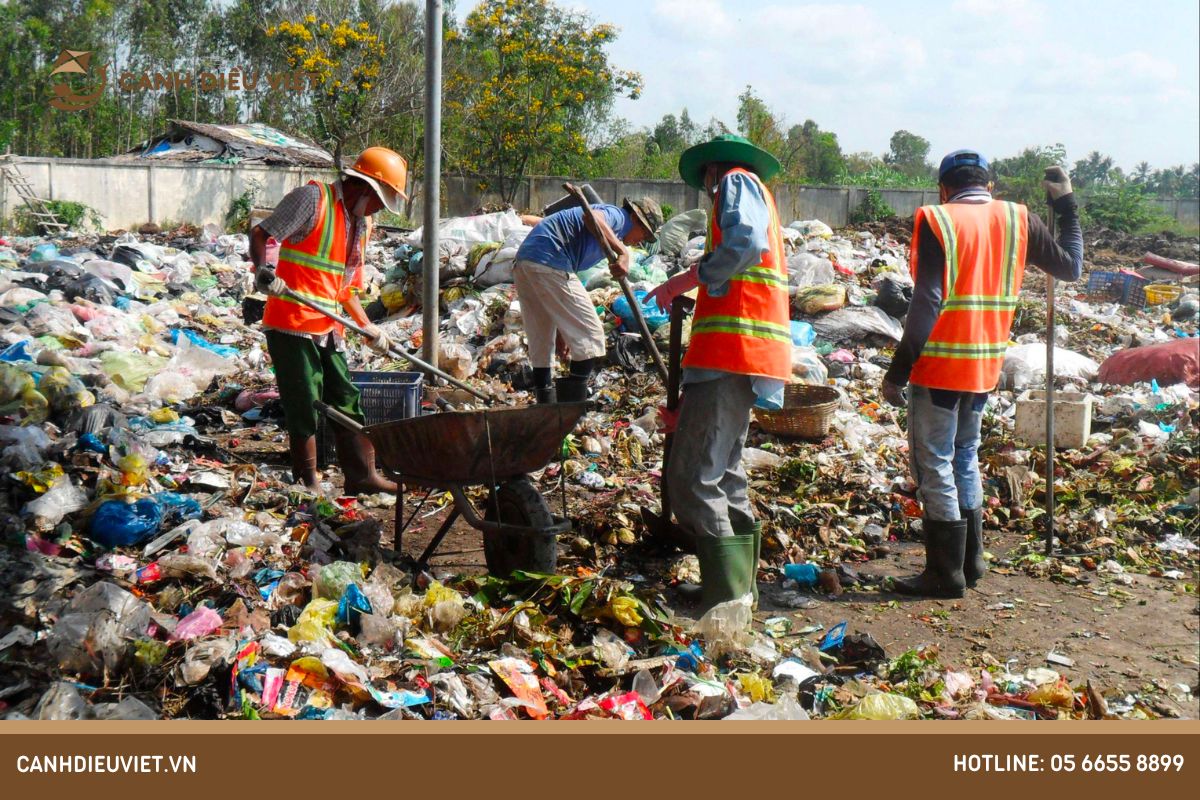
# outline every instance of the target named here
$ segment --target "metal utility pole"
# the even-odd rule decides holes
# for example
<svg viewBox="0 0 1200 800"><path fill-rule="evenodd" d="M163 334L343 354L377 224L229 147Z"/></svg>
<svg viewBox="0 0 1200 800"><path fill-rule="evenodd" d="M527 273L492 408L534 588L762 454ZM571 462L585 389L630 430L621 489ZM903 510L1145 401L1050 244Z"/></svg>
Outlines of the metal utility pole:
<svg viewBox="0 0 1200 800"><path fill-rule="evenodd" d="M1055 309L1055 278L1047 273L1047 334L1046 357L1045 417L1046 425L1046 519L1044 554L1049 557L1054 554L1056 500L1055 495L1055 423L1054 410L1055 388L1054 352L1056 344ZM1051 237L1056 240L1056 219L1053 204L1048 195L1049 210L1047 222Z"/></svg>
<svg viewBox="0 0 1200 800"><path fill-rule="evenodd" d="M425 108L423 234L423 358L436 367L438 363L439 301L439 245L438 230L440 219L440 152L441 148L442 38L443 4L441 0L426 0L425 45Z"/></svg>

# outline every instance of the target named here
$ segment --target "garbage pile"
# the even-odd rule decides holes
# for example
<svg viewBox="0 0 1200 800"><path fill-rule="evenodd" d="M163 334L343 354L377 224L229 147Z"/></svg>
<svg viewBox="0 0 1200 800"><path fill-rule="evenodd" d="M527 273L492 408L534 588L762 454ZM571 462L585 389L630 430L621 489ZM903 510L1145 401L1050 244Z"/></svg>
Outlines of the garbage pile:
<svg viewBox="0 0 1200 800"><path fill-rule="evenodd" d="M0 461L7 469L0 501L0 579L6 598L0 609L0 714L10 718L553 718L688 719L1157 717L1160 713L1144 697L1107 694L1038 664L944 665L933 645L889 655L865 632L796 625L789 612L846 590L886 595L889 580L871 573L900 540L919 540L921 519L907 471L902 412L882 406L878 389L911 299L907 243L896 227L838 231L812 219L785 227L796 383L837 388L839 398L823 440L791 440L753 424L746 452L752 502L766 525L761 577L764 611L752 615L748 598L718 607L696 622L678 614L677 585L698 580L697 562L647 539L639 511L656 507L662 453L656 413L664 398L622 296L602 263L580 274L608 334L609 365L596 379L595 407L563 443L562 457L532 477L576 524L562 540L558 575L415 572L387 546L391 496L338 497L335 473L316 495L290 484L278 395L255 315L246 238L211 228L58 240L0 239ZM1183 585L1197 570L1196 434L1200 405L1188 351L1146 359L1152 347L1196 346L1196 284L1184 277L1170 303L1130 305L1122 287L1059 286L1058 385L1091 401L1090 424L1078 448L1058 452L1058 558L1041 556L1044 448L1018 434L1024 393L1044 383L1044 281L1031 269L1000 388L988 403L983 451L987 529L1016 533L1027 542L1012 552L991 554L993 567L1071 584L1140 573ZM511 209L441 223L440 368L521 404L532 381L511 267L528 228ZM402 346L421 346L421 232L381 232L367 250L368 313ZM630 279L640 296L702 255L705 211L697 208L669 219L656 251L638 250ZM351 337L349 361L360 369L398 369ZM1102 267L1134 270L1143 255L1112 250ZM647 321L666 349L666 314L644 305ZM1140 372L1106 362L1133 347ZM1174 241L1169 258L1196 260Z"/></svg>

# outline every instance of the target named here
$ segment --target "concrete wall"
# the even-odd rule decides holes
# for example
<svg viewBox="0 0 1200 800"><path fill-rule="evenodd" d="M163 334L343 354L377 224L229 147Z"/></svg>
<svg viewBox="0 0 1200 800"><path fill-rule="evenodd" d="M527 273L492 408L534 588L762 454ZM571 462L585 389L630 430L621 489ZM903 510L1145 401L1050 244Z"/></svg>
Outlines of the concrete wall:
<svg viewBox="0 0 1200 800"><path fill-rule="evenodd" d="M327 179L332 173L302 168L112 160L58 159L17 157L18 166L41 198L82 202L98 211L107 230L135 228L147 222L222 223L232 203L244 192L253 179L262 186L256 205L272 207L289 191L315 177ZM846 225L853 210L860 204L868 191L861 187L778 185L774 190L782 220L819 219L834 227ZM618 202L624 197L649 196L679 212L702 205L702 193L677 180L626 180L603 178L590 180L572 179L575 183L590 183L605 201ZM480 176L446 176L442 195L444 216L466 216L483 206L502 202L495 190L482 190ZM518 188L513 204L520 210L538 211L563 196L563 177L529 177ZM937 191L925 189L881 189L880 195L899 216L910 216L919 206L937 202ZM1200 225L1200 200L1193 198L1155 199L1166 215L1186 225ZM9 218L19 202L14 190L0 181L0 221ZM414 188L411 217L414 224L420 224L422 206L418 183Z"/></svg>
<svg viewBox="0 0 1200 800"><path fill-rule="evenodd" d="M261 186L256 205L274 206L286 193L313 178L332 174L312 169L245 165L158 163L102 159L54 159L17 157L18 166L38 197L45 199L81 202L97 210L106 229L131 229L146 223L185 222L200 225L211 222L221 224L234 201L256 180ZM14 190L0 179L0 221L10 217L21 201Z"/></svg>

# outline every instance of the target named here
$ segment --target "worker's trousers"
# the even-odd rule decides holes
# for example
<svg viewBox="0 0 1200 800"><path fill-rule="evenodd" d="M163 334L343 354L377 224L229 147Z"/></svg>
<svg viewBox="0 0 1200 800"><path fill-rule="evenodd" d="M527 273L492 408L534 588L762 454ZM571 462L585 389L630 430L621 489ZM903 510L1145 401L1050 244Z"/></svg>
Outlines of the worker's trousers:
<svg viewBox="0 0 1200 800"><path fill-rule="evenodd" d="M746 475L741 462L752 409L756 399L750 376L730 374L716 379L686 384L670 456L667 475L673 510L681 526L693 535L726 537L745 532L755 522L748 498Z"/></svg>
<svg viewBox="0 0 1200 800"><path fill-rule="evenodd" d="M911 470L927 518L936 521L956 521L960 519L960 510L974 510L982 506L982 489L978 458L983 411L988 397L986 393L961 392L931 388L913 384L910 388L907 420Z"/></svg>
<svg viewBox="0 0 1200 800"><path fill-rule="evenodd" d="M287 334L274 330L266 330L266 340L275 373L288 432L295 439L305 439L317 433L318 413L313 404L318 398L360 423L364 422L359 390L351 381L345 357L329 343L318 345L310 337Z"/></svg>

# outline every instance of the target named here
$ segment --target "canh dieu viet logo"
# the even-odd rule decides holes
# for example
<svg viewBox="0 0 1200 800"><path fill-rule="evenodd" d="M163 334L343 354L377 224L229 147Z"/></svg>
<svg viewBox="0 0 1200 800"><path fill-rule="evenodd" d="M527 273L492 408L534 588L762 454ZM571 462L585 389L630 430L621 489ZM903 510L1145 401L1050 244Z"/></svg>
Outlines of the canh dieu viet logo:
<svg viewBox="0 0 1200 800"><path fill-rule="evenodd" d="M60 80L53 85L53 97L50 101L51 106L57 109L67 111L81 111L92 107L98 102L106 86L107 78L107 65L100 65L99 70L99 85L89 94L78 94L67 80ZM91 51L72 51L65 48L57 57L50 76L61 75L68 79L74 74L88 75L91 58Z"/></svg>

